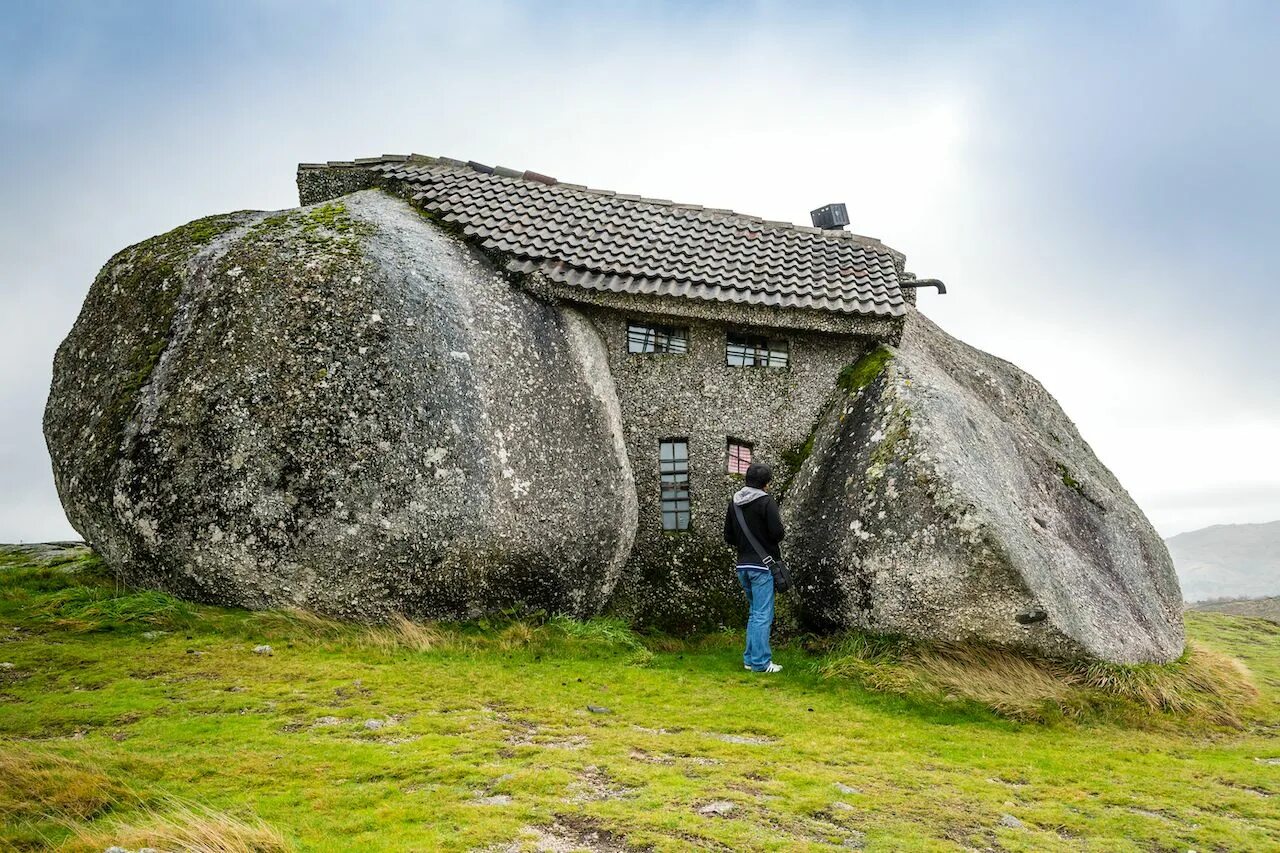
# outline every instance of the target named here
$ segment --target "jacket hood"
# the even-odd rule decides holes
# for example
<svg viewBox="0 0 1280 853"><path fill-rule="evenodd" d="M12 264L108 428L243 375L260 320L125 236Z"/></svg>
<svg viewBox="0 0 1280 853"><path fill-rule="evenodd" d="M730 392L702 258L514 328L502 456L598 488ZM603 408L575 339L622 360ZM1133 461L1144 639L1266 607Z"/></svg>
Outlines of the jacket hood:
<svg viewBox="0 0 1280 853"><path fill-rule="evenodd" d="M743 506L767 494L765 490L748 486L742 488L733 495L733 501L735 505Z"/></svg>

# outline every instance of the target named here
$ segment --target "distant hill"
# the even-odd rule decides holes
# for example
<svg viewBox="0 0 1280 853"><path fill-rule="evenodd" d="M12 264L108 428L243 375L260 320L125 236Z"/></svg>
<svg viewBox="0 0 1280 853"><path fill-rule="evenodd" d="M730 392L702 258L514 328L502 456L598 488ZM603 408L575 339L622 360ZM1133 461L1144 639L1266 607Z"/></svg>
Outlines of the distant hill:
<svg viewBox="0 0 1280 853"><path fill-rule="evenodd" d="M1184 600L1233 599L1280 596L1280 521L1259 524L1217 525L1176 535L1166 540L1180 579Z"/></svg>
<svg viewBox="0 0 1280 853"><path fill-rule="evenodd" d="M1222 613L1233 615L1263 618L1280 623L1280 595L1266 598L1252 599L1243 599L1231 601L1214 601L1200 602L1190 605L1192 609L1203 611Z"/></svg>

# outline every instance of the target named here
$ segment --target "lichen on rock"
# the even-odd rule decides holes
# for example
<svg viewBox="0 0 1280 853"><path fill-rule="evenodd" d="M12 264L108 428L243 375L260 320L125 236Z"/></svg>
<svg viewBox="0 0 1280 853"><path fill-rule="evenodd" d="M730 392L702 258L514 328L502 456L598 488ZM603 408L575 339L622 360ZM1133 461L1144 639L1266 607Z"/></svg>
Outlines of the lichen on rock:
<svg viewBox="0 0 1280 853"><path fill-rule="evenodd" d="M45 426L57 483L71 522L128 579L202 600L253 606L298 606L342 616L371 619L392 611L457 618L522 607L585 615L600 610L613 587L635 531L635 494L625 453L620 453L608 376L585 376L583 362L600 358L601 343L571 309L548 305L512 287L484 258L418 216L407 204L375 190L283 214L244 214L197 222L119 253L97 278L76 326L58 353Z"/></svg>
<svg viewBox="0 0 1280 853"><path fill-rule="evenodd" d="M1120 662L1170 661L1183 652L1181 598L1168 551L1139 508L1089 448L1060 407L1038 382L1014 366L952 339L918 313L909 315L900 347L871 354L849 372L817 432L812 451L793 485L786 509L804 619L819 630L853 627L948 642L979 640L1057 657L1091 657ZM1017 619L1038 610L1044 619Z"/></svg>
<svg viewBox="0 0 1280 853"><path fill-rule="evenodd" d="M57 357L44 426L57 485L71 523L125 579L200 600L254 607L292 606L363 620L398 612L431 618L465 618L523 608L585 616L609 608L637 625L682 633L740 623L744 604L721 533L725 503L741 482L726 469L726 439L751 441L756 458L778 462L798 597L786 609L817 631L856 627L949 642L975 639L1062 657L1092 657L1121 662L1171 660L1182 651L1181 601L1168 553L1149 523L1045 390L1023 371L950 338L912 309L904 322L788 330L788 369L744 370L725 359L728 330L772 323L775 315L709 304L686 316L688 351L675 357L634 357L626 341L632 317L660 323L665 306L633 293L618 303L587 289L564 299L534 274L514 282L501 270L503 258L391 194L369 188L333 199L325 192L354 189L365 173L350 170L305 195L317 203L296 210L208 217L125 250L104 266ZM659 446L673 437L689 443L689 529L662 530Z"/></svg>

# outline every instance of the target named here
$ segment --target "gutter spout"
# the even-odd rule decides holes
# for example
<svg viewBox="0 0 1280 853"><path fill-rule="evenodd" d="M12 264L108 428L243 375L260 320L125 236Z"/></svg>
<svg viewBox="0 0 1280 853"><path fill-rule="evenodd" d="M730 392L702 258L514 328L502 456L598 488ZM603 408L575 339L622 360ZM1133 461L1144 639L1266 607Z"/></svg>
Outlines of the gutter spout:
<svg viewBox="0 0 1280 853"><path fill-rule="evenodd" d="M899 287L905 289L911 289L923 287L936 287L939 294L947 294L946 285L940 279L919 279L917 280L905 281L900 283Z"/></svg>

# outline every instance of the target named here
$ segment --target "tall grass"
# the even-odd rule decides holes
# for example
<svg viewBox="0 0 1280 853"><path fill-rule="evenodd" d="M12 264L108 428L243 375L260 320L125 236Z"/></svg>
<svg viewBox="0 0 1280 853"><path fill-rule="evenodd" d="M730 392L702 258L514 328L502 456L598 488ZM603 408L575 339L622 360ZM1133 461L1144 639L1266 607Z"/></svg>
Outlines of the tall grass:
<svg viewBox="0 0 1280 853"><path fill-rule="evenodd" d="M566 636L583 642L631 652L632 656L631 662L637 664L646 664L652 661L653 652L645 642L631 627L626 621L615 617L599 617L583 621L561 616L553 619L551 625Z"/></svg>
<svg viewBox="0 0 1280 853"><path fill-rule="evenodd" d="M116 845L132 849L149 848L197 853L275 853L292 849L285 836L256 818L237 817L190 801L167 797L151 807L134 791L99 769L87 767L52 753L9 742L0 753L0 822L10 826L27 828L24 833L38 848L97 852Z"/></svg>
<svg viewBox="0 0 1280 853"><path fill-rule="evenodd" d="M975 644L934 644L853 632L834 644L820 660L817 670L826 678L851 678L874 690L932 699L959 699L977 703L1000 715L1017 720L1043 722L1064 718L1107 717L1142 724L1158 713L1237 729L1243 726L1242 710L1256 700L1258 693L1245 666L1235 659L1190 643L1182 658L1169 664L1122 665L1099 662L1066 662L1026 656L1005 649Z"/></svg>
<svg viewBox="0 0 1280 853"><path fill-rule="evenodd" d="M292 849L288 839L277 829L254 817L240 817L195 803L171 798L163 801L160 809L146 808L140 810L127 821L121 820L102 825L74 825L70 839L61 848L70 851L100 851L114 845L132 849L150 848L188 853L283 853Z"/></svg>
<svg viewBox="0 0 1280 853"><path fill-rule="evenodd" d="M88 768L52 753L28 748L13 742L6 742L0 756L0 822L77 821L92 819L131 799L129 791L102 772Z"/></svg>
<svg viewBox="0 0 1280 853"><path fill-rule="evenodd" d="M608 617L579 620L566 616L545 616L488 618L475 623L443 624L414 620L398 613L377 624L343 622L300 609L256 612L248 621L247 634L260 639L371 649L389 653L499 650L506 652L524 650L546 653L588 647L630 653L630 663L648 663L653 653L647 644L624 620Z"/></svg>
<svg viewBox="0 0 1280 853"><path fill-rule="evenodd" d="M164 593L149 590L124 591L102 586L71 586L46 594L32 609L32 615L77 633L115 630L141 626L151 628L176 628L193 622L195 611L191 605Z"/></svg>

